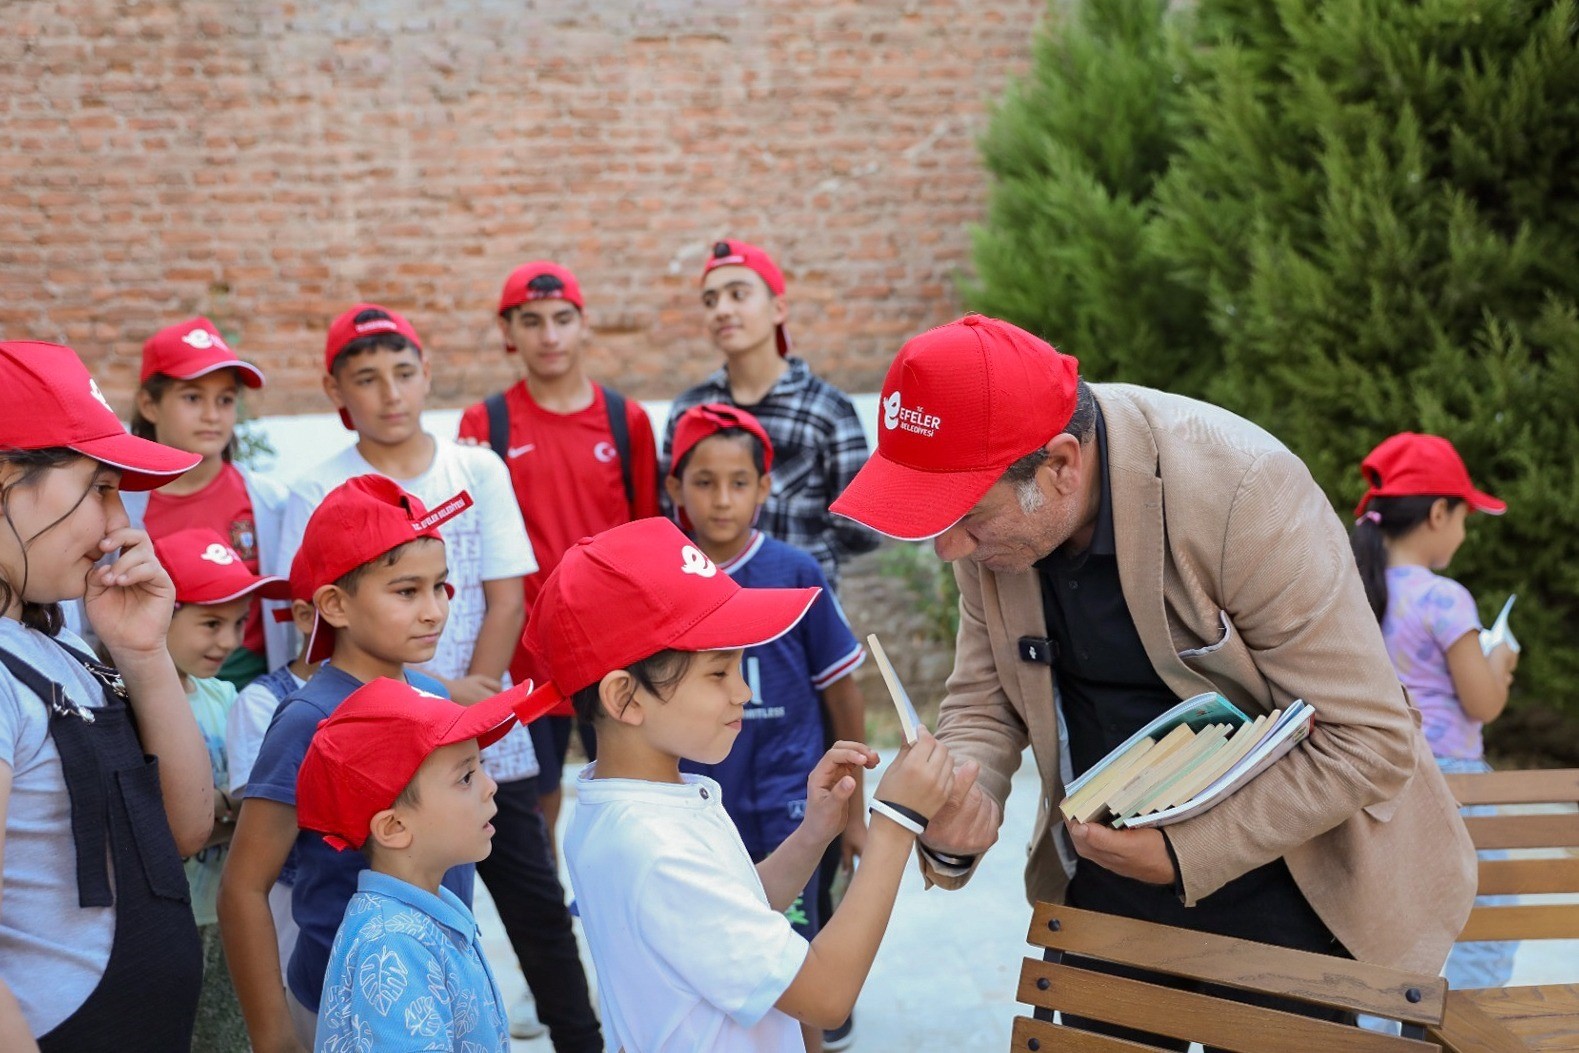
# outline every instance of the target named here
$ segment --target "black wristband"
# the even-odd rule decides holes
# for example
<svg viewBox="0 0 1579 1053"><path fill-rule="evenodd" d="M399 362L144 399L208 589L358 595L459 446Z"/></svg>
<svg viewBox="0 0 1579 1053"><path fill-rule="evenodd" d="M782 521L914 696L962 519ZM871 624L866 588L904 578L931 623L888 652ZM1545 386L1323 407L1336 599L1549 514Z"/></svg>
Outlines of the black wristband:
<svg viewBox="0 0 1579 1053"><path fill-rule="evenodd" d="M909 819L924 831L928 823L928 819L918 812L905 806L896 803L892 801L880 799L880 803Z"/></svg>
<svg viewBox="0 0 1579 1053"><path fill-rule="evenodd" d="M935 862L945 866L954 867L969 867L975 863L977 857L973 855L958 855L942 852L921 842L918 846L921 852L928 856Z"/></svg>

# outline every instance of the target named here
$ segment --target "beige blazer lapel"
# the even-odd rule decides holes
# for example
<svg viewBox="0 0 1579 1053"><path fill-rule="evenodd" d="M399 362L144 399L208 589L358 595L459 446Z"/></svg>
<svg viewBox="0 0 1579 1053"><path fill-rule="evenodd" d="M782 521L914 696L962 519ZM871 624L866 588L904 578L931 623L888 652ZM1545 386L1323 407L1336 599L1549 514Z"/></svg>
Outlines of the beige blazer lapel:
<svg viewBox="0 0 1579 1053"><path fill-rule="evenodd" d="M1024 636L1043 638L1048 636L1039 573L1034 569L1025 573L995 575L1007 650L1015 654L1013 665L1014 690L1009 692L1010 697L1021 699L1022 713L1030 740L1034 743L1057 743L1058 728L1054 700L1053 678L1050 668L1046 665L1018 660L1017 641Z"/></svg>

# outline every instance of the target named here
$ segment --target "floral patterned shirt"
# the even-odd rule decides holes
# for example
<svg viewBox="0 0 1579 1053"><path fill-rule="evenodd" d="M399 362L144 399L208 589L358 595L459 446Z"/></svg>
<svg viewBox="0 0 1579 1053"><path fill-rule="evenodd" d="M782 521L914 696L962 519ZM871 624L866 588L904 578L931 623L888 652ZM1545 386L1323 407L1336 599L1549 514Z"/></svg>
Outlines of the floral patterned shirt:
<svg viewBox="0 0 1579 1053"><path fill-rule="evenodd" d="M378 1051L452 1051L456 1053L508 1053L510 1046L506 1017L497 983L483 953L474 916L449 889L441 887L437 895L372 869L363 871L333 944L321 1001L315 1045L315 1053L374 1053Z"/></svg>

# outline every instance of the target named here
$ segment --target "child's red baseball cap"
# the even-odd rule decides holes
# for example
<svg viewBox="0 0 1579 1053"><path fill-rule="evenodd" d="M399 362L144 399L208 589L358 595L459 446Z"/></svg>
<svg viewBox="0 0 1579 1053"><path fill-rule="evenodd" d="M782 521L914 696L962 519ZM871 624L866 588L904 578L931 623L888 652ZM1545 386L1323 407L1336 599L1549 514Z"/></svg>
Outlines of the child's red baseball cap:
<svg viewBox="0 0 1579 1053"><path fill-rule="evenodd" d="M1357 517L1363 515L1370 501L1375 497L1433 496L1462 498L1474 510L1493 515L1503 515L1507 506L1504 502L1474 487L1463 460L1448 439L1428 434L1405 432L1390 436L1372 450L1361 463L1361 471L1370 485L1354 512Z"/></svg>
<svg viewBox="0 0 1579 1053"><path fill-rule="evenodd" d="M293 558L288 577L288 599L293 603L298 600L309 604L313 603L313 590L306 580L308 569L299 549ZM294 616L290 605L274 608L271 613L275 622L292 622Z"/></svg>
<svg viewBox="0 0 1579 1053"><path fill-rule="evenodd" d="M329 328L326 339L324 365L326 374L333 374L335 361L348 345L357 340L382 333L394 333L408 339L422 353L422 343L411 323L401 314L383 306L369 303L360 303L353 306L334 319ZM354 425L347 410L340 408L339 415L345 428L354 431ZM369 311L380 312L388 317L369 319L359 324L356 320L358 316Z"/></svg>
<svg viewBox="0 0 1579 1053"><path fill-rule="evenodd" d="M817 588L743 588L718 568L670 520L649 517L621 525L572 545L546 580L532 609L522 642L551 679L530 700L531 711L516 710L524 721L607 675L667 649L686 651L732 650L765 644L797 625L821 590Z"/></svg>
<svg viewBox="0 0 1579 1053"><path fill-rule="evenodd" d="M197 465L202 457L130 435L75 352L62 345L32 341L0 342L0 449L31 450L64 447L122 471L120 490L143 491L158 488Z"/></svg>
<svg viewBox="0 0 1579 1053"><path fill-rule="evenodd" d="M284 599L289 597L289 583L276 575L256 575L216 531L208 528L190 528L173 532L155 540L153 545L156 556L175 584L177 602L185 604L220 604L254 593L268 599Z"/></svg>
<svg viewBox="0 0 1579 1053"><path fill-rule="evenodd" d="M430 512L418 498L384 476L368 474L351 478L329 492L307 522L302 543L293 562L290 584L312 596L357 568L416 538L443 540L438 527L472 506L473 500L464 490ZM335 631L317 611L308 647L307 661L315 664L331 656Z"/></svg>
<svg viewBox="0 0 1579 1053"><path fill-rule="evenodd" d="M727 429L742 429L756 437L763 446L765 471L771 471L773 452L772 442L759 420L749 412L727 404L714 402L697 405L684 412L677 422L672 441L671 469L682 462L686 454L698 443L712 435Z"/></svg>
<svg viewBox="0 0 1579 1053"><path fill-rule="evenodd" d="M782 273L770 255L763 248L740 240L724 240L715 243L704 265L701 277L705 280L707 274L719 267L735 265L746 267L759 275L774 296L783 297L786 291L786 284ZM777 349L781 356L787 355L792 345L784 325L780 323L776 328Z"/></svg>
<svg viewBox="0 0 1579 1053"><path fill-rule="evenodd" d="M160 330L145 342L142 349L141 382L146 383L150 377L159 374L183 380L192 380L222 369L234 369L242 383L253 389L261 388L265 382L264 374L257 367L238 358L229 347L213 322L205 317L197 317Z"/></svg>
<svg viewBox="0 0 1579 1053"><path fill-rule="evenodd" d="M1068 425L1077 404L1078 361L1022 329L1000 320L973 314L916 336L903 346L888 371L882 391L877 450L829 509L888 536L907 541L927 540L942 534L962 518L1000 478L1010 464L1048 442Z"/></svg>
<svg viewBox="0 0 1579 1053"><path fill-rule="evenodd" d="M320 833L326 843L337 850L360 849L367 841L373 816L393 805L429 754L445 746L475 739L483 749L505 735L516 722L512 707L531 691L531 682L466 707L390 678L378 678L354 690L317 728L298 771L296 807L299 827Z"/></svg>
<svg viewBox="0 0 1579 1053"><path fill-rule="evenodd" d="M549 299L562 299L572 304L579 310L584 310L583 297L576 277L569 269L552 261L539 260L522 264L509 275L502 290L498 310L499 315L530 301ZM532 288L533 283L543 277L553 278L556 282L537 282L548 288Z"/></svg>

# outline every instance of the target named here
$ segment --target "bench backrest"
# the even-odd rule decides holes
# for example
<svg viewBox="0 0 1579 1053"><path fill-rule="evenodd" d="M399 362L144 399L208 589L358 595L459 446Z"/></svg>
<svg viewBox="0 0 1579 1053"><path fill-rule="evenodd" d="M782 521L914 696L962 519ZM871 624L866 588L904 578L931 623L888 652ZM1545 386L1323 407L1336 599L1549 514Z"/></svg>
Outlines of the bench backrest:
<svg viewBox="0 0 1579 1053"><path fill-rule="evenodd" d="M1448 785L1461 805L1558 805L1560 810L1535 814L1472 816L1464 820L1476 848L1486 850L1553 850L1542 857L1480 861L1478 893L1488 895L1579 894L1579 769L1508 771L1447 776ZM1458 940L1579 939L1579 901L1533 905L1476 906Z"/></svg>

